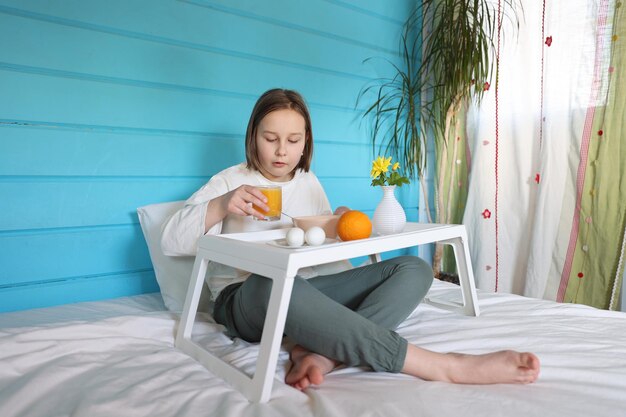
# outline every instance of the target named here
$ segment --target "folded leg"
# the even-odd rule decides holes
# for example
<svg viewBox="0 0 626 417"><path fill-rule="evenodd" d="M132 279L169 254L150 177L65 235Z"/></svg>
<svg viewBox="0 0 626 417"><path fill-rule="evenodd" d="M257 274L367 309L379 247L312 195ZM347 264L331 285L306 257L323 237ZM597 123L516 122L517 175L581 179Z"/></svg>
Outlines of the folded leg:
<svg viewBox="0 0 626 417"><path fill-rule="evenodd" d="M414 257L402 257L336 274L306 280L299 277L295 279L284 331L287 336L307 349L351 366L368 365L377 371L399 372L403 365L408 343L392 330L410 314L425 295L432 282L432 270L424 261ZM271 279L252 274L234 294L229 308L236 333L246 340L253 341L260 340L271 287Z"/></svg>

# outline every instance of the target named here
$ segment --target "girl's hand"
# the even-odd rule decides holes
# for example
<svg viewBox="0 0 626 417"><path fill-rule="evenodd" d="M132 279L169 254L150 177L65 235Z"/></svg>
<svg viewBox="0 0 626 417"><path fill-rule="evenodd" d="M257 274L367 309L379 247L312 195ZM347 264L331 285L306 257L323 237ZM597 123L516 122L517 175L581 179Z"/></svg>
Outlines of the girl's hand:
<svg viewBox="0 0 626 417"><path fill-rule="evenodd" d="M233 190L209 201L205 218L205 222L204 233L207 233L210 228L224 219L229 214L233 214L243 216L252 215L260 219L264 219L264 215L253 208L249 203L252 203L264 210L269 211L269 207L264 203L268 200L260 191L253 186L247 185L243 185Z"/></svg>
<svg viewBox="0 0 626 417"><path fill-rule="evenodd" d="M337 208L336 208L334 212L335 215L340 215L350 210L351 209L345 206L341 206Z"/></svg>
<svg viewBox="0 0 626 417"><path fill-rule="evenodd" d="M241 215L242 216L252 215L260 219L264 219L264 214L254 209L250 203L268 212L270 208L266 205L267 199L258 189L253 186L247 185L243 185L227 193L220 197L220 205L224 214L224 217L229 214Z"/></svg>

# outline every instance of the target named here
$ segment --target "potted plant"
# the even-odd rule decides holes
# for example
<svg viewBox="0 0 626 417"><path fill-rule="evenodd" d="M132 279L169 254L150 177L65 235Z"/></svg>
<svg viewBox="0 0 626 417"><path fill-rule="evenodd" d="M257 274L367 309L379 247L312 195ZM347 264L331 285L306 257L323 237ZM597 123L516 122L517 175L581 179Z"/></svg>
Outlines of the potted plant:
<svg viewBox="0 0 626 417"><path fill-rule="evenodd" d="M400 49L401 65L393 65L393 76L376 80L363 88L357 97L357 106L365 103L363 118L372 122L370 132L374 153L391 154L402 163L410 176L417 176L424 196L425 209L428 221L432 222L426 178L428 146L434 143L436 170L435 192L437 201L435 221L443 223L460 223L462 210L451 210L451 195L457 187L444 183L445 173L455 169L456 159L447 155L456 152L455 139L464 122L465 112L471 101L480 102L484 92L489 89L493 73L497 78L497 70L494 66L494 45L503 16L514 16L518 0L503 0L495 4L490 0L421 0L408 18L402 32ZM440 271L443 248L437 244L433 260L433 268L437 277Z"/></svg>

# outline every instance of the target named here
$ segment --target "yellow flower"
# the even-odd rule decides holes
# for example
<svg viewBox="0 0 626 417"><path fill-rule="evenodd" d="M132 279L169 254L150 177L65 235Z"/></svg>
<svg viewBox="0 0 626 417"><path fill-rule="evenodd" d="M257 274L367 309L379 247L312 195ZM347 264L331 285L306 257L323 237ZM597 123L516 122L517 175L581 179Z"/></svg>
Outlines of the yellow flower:
<svg viewBox="0 0 626 417"><path fill-rule="evenodd" d="M401 186L404 184L409 184L410 182L406 176L400 175L399 169L400 167L400 163L396 162L392 164L392 157L386 157L378 156L372 163L372 167L370 173L372 180L370 185L375 186L382 186L386 185ZM390 172L390 167L391 169L394 172Z"/></svg>
<svg viewBox="0 0 626 417"><path fill-rule="evenodd" d="M389 166L391 162L392 157L386 158L379 156L373 161L372 166L372 171L381 172L379 173L384 173L388 172Z"/></svg>

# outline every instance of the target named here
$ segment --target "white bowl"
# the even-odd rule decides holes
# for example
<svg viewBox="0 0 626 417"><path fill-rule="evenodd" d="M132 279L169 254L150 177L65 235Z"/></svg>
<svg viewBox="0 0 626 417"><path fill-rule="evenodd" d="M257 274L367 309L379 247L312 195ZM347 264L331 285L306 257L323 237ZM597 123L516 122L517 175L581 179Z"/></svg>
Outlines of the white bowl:
<svg viewBox="0 0 626 417"><path fill-rule="evenodd" d="M341 216L339 215L319 215L315 216L310 216L294 217L293 220L295 226L302 229L306 232L310 228L314 226L321 227L324 231L327 238L336 238L337 234L336 229L338 221Z"/></svg>

